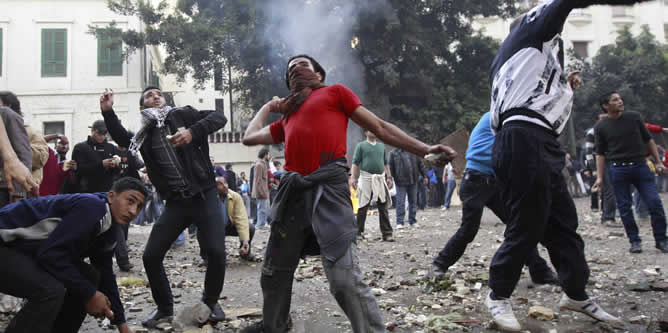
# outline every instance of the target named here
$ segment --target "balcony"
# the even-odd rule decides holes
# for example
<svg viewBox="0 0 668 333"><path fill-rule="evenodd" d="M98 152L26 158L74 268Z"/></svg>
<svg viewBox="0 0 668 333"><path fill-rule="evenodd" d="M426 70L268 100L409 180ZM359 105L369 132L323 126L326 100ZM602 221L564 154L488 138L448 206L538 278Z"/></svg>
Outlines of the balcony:
<svg viewBox="0 0 668 333"><path fill-rule="evenodd" d="M221 131L216 132L209 135L209 143L240 143L243 138L243 133L239 132L225 132L221 130Z"/></svg>
<svg viewBox="0 0 668 333"><path fill-rule="evenodd" d="M592 16L590 12L586 9L574 9L570 14L568 18L568 22L574 25L579 26L581 26L592 23Z"/></svg>

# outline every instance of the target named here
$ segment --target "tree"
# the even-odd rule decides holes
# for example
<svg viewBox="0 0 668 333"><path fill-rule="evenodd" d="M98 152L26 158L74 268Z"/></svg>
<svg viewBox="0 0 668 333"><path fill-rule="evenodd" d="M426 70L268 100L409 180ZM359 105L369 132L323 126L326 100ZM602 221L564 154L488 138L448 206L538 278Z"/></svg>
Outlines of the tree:
<svg viewBox="0 0 668 333"><path fill-rule="evenodd" d="M576 92L574 103L574 120L578 137L583 137L586 129L592 126L596 119L596 115L602 112L599 106L599 97L613 90L618 91L624 99L626 109L636 111L642 114L647 121L668 126L668 115L665 111L668 104L668 48L665 44L660 44L650 32L648 26L643 26L639 35L634 37L627 26L620 31L615 44L603 46L591 62L583 61L571 53L571 69L577 69L582 71L583 87ZM666 145L662 141L656 143Z"/></svg>
<svg viewBox="0 0 668 333"><path fill-rule="evenodd" d="M472 127L483 112L487 111L489 100L489 68L498 44L489 38L474 33L470 23L475 16L511 15L516 12L514 0L369 0L365 1L341 0L179 0L174 10L167 13L168 7L164 1L155 6L148 0L108 0L110 10L121 14L138 16L145 25L145 31L124 31L122 37L129 51L145 45L162 45L168 52L164 68L167 73L175 74L182 81L190 74L199 87L212 78L218 67L232 69L237 75L231 81L225 80L225 90L234 90L240 104L249 109L256 110L274 95L284 96L288 93L283 79L288 56L301 53L310 53L326 67L328 83L342 83L352 88L375 113L410 130L423 140L435 141L461 126Z"/></svg>

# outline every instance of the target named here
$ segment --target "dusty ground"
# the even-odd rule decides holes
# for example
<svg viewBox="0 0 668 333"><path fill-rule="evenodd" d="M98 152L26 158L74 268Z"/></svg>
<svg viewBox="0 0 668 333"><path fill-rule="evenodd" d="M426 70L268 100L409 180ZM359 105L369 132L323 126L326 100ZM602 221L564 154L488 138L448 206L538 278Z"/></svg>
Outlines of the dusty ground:
<svg viewBox="0 0 668 333"><path fill-rule="evenodd" d="M443 328L430 329L429 325L440 316L454 314L453 320L460 325L450 331L495 332L490 326L490 317L482 304L488 291L486 280L491 257L502 240L504 227L490 211L485 212L480 232L458 264L451 268L452 280L460 284L444 291L426 293L421 282L433 258L459 225L461 210L457 207L450 210L430 209L418 212L419 227L395 230L396 243L380 242L377 216L368 216L368 238L359 243L360 263L367 280L375 289L377 300L383 311L383 319L394 332L441 332ZM655 250L649 221L639 222L645 252L634 255L628 253L629 244L621 229L602 227L598 222L600 216L590 212L587 199L576 199L580 216L580 232L586 242L586 255L592 272L587 290L609 312L626 320L627 326L617 332L658 332L659 321L668 321L668 293L659 291L632 292L627 285L655 281L668 282L668 255ZM609 332L615 330L607 325L597 323L585 316L566 311L559 312L557 303L561 295L560 288L551 286L532 286L526 269L512 299L516 315L526 330L533 332ZM292 314L296 326L291 332L351 332L346 318L329 293L326 280L320 269L320 259L313 257L300 266L293 289ZM245 308L261 308L262 302L259 282L261 263L240 260L236 253L237 239L227 238L228 264L221 304L228 313ZM166 260L167 270L177 296L176 311L197 301L200 295L204 269L198 266L197 243L189 240L184 247L170 251ZM154 309L148 287L136 287L123 290L128 320L131 326L140 327L140 321ZM136 268L133 273L119 273L118 277L134 276L145 279L141 263L141 252L151 227L132 227L130 233L131 259ZM541 305L553 310L557 317L549 321L539 321L528 316L528 309L534 305ZM255 318L232 320L217 325L216 332L235 332L235 327L244 327ZM267 229L258 231L253 246L254 253L261 257L269 233ZM107 331L89 316L82 332ZM541 246L541 254L547 259L547 253ZM394 225L394 209L390 217Z"/></svg>

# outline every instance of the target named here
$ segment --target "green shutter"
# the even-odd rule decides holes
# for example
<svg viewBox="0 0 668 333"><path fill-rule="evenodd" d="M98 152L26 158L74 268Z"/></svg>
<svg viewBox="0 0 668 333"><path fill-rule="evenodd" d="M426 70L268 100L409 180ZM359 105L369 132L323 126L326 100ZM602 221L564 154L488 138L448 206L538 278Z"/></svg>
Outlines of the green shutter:
<svg viewBox="0 0 668 333"><path fill-rule="evenodd" d="M67 29L42 29L42 77L64 77L67 73Z"/></svg>
<svg viewBox="0 0 668 333"><path fill-rule="evenodd" d="M97 39L98 41L98 76L122 76L122 70L123 61L122 50L122 41L120 35L120 30L116 33L110 34L106 33L100 34Z"/></svg>

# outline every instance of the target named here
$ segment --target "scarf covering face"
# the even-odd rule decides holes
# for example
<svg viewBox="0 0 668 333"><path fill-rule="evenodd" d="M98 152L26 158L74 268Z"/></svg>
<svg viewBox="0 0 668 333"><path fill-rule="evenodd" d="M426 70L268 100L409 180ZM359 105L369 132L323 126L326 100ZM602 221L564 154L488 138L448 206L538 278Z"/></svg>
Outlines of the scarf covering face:
<svg viewBox="0 0 668 333"><path fill-rule="evenodd" d="M290 80L291 94L282 100L272 103L271 107L271 111L281 113L283 114L282 119L288 120L289 117L296 112L313 91L326 86L325 84L321 82L315 72L305 67L297 66L290 74Z"/></svg>
<svg viewBox="0 0 668 333"><path fill-rule="evenodd" d="M160 108L150 108L141 110L141 127L131 140L129 149L132 154L136 156L148 135L148 131L153 127L160 128L164 127L165 120L173 108L167 105Z"/></svg>

